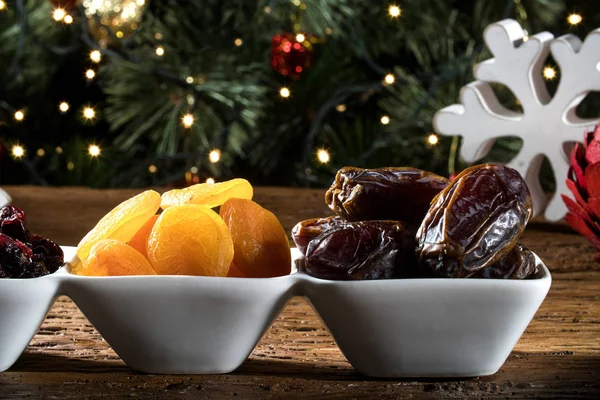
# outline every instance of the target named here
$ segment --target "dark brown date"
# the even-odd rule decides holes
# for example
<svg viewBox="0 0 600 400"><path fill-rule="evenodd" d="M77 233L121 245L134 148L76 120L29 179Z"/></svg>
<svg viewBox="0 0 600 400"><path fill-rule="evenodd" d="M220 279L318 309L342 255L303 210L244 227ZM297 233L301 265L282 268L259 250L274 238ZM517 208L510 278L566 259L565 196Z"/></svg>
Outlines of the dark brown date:
<svg viewBox="0 0 600 400"><path fill-rule="evenodd" d="M340 216L332 216L324 218L316 218L302 221L296 224L292 230L292 237L298 249L304 254L306 253L306 249L310 241L318 236L325 231L331 229L332 227L340 225L346 222Z"/></svg>
<svg viewBox="0 0 600 400"><path fill-rule="evenodd" d="M508 279L525 279L534 275L537 271L535 258L532 252L525 247L517 243L513 249L505 256L497 262L489 267L480 269L470 276L463 276L467 278Z"/></svg>
<svg viewBox="0 0 600 400"><path fill-rule="evenodd" d="M324 279L337 280L353 280L382 279L408 277L413 273L417 262L414 256L414 235L404 227L403 223L396 221L363 221L359 222L350 222L330 228L308 243L303 271L312 276Z"/></svg>
<svg viewBox="0 0 600 400"><path fill-rule="evenodd" d="M532 214L532 201L526 183L518 172L506 166L485 164L466 169L457 176L452 184L438 194L423 221L417 233L418 244L416 254L422 266L430 269L437 276L458 278L472 276L479 270L492 266L508 254L516 244Z"/></svg>
<svg viewBox="0 0 600 400"><path fill-rule="evenodd" d="M353 167L344 167L338 171L334 181L325 196L326 204L340 216L349 221L376 220L395 220L402 221L409 225L414 225L418 226L429 209L431 200L450 183L446 178L414 168L392 168L364 169Z"/></svg>

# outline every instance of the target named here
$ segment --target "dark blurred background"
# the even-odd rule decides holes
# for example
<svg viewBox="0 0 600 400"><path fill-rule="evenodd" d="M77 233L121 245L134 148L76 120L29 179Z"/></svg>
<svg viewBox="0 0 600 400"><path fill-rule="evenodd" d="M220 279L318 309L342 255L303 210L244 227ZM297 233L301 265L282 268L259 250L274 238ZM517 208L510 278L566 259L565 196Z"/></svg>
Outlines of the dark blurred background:
<svg viewBox="0 0 600 400"><path fill-rule="evenodd" d="M431 121L436 111L459 101L460 88L473 80L472 67L491 56L481 37L486 25L509 17L518 21L529 35L547 30L556 36L571 33L583 38L600 24L600 1L496 0L459 1L433 0L366 1L362 0L199 1L151 0L0 0L0 184L79 185L102 187L183 186L199 182L244 177L257 185L326 186L338 168L345 165L368 167L409 165L448 176L466 166L457 159L461 139L434 135ZM487 159L508 161L521 147L521 140L508 138L497 141ZM577 109L582 117L598 116L600 96L592 92ZM519 101L504 86L493 86L503 106L520 111ZM560 70L550 56L543 71L554 70L545 79L552 94L560 80ZM545 187L552 190L553 179L547 165L542 171Z"/></svg>

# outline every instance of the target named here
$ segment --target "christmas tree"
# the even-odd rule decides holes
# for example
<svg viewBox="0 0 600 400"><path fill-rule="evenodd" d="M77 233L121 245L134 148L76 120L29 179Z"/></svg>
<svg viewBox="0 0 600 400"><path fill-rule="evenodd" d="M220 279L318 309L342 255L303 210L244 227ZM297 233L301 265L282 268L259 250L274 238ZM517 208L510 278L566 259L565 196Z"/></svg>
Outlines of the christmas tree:
<svg viewBox="0 0 600 400"><path fill-rule="evenodd" d="M431 120L437 110L458 101L460 88L472 80L473 64L490 57L481 35L487 24L506 18L516 19L528 32L575 33L581 37L600 25L600 2L582 1L512 0L477 1L415 0L365 2L357 0L202 1L98 0L0 0L0 182L104 187L181 185L242 176L259 185L323 186L329 183L337 168L346 165L369 167L404 165L418 167L448 176L463 167L456 156L461 139L434 135ZM520 142L509 138L498 141L488 158L499 161L510 158L519 148ZM505 107L519 110L519 104L507 89L497 84L494 89ZM561 72L550 57L545 72L550 91L555 90ZM577 111L591 117L600 104L598 96L589 96Z"/></svg>

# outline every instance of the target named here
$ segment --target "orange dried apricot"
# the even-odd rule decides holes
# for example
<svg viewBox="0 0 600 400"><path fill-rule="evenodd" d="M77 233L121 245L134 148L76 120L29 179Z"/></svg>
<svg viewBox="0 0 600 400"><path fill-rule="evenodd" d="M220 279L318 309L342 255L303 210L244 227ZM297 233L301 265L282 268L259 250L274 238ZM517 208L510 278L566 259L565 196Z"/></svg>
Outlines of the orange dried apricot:
<svg viewBox="0 0 600 400"><path fill-rule="evenodd" d="M89 256L83 263L82 267L77 271L79 275L96 276L114 276L137 275L156 275L155 271L150 264L142 254L130 246L120 241L111 239L105 239L99 241L91 248Z"/></svg>
<svg viewBox="0 0 600 400"><path fill-rule="evenodd" d="M272 277L290 274L291 268L291 257L288 239L284 230L276 216L272 213L251 200L233 198L226 201L220 208L220 214L231 232L235 251L233 261L236 268L246 277Z"/></svg>
<svg viewBox="0 0 600 400"><path fill-rule="evenodd" d="M148 239L147 253L148 259L158 274L165 275L190 275L213 276L226 276L228 272L234 253L232 238L227 226L217 213L205 206L199 205L186 204L168 208L160 215L153 228Z"/></svg>
<svg viewBox="0 0 600 400"><path fill-rule="evenodd" d="M155 223L159 216L154 214L135 234L127 244L140 252L143 256L147 258L147 248L148 238L153 227Z"/></svg>
<svg viewBox="0 0 600 400"><path fill-rule="evenodd" d="M161 208L166 209L175 205L192 204L204 205L210 208L219 206L230 198L237 198L252 199L253 193L253 189L250 183L246 179L237 178L227 181L213 184L209 183L198 184L182 189L173 189L162 194Z"/></svg>
<svg viewBox="0 0 600 400"><path fill-rule="evenodd" d="M156 213L160 206L161 198L159 194L152 190L147 190L123 202L117 206L102 218L96 225L80 242L77 249L77 254L80 260L85 261L90 253L91 248L97 243L104 239L113 239L124 242L129 241L140 228Z"/></svg>

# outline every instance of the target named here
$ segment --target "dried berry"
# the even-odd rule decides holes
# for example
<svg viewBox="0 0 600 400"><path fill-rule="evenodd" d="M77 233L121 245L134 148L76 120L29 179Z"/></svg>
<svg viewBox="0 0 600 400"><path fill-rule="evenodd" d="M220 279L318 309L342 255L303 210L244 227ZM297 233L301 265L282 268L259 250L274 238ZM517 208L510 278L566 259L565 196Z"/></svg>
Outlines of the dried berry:
<svg viewBox="0 0 600 400"><path fill-rule="evenodd" d="M513 279L525 279L531 277L537 272L536 261L532 252L528 249L520 244L516 244L514 248L504 257L494 264L488 267L477 270L473 275L464 277L471 278Z"/></svg>
<svg viewBox="0 0 600 400"><path fill-rule="evenodd" d="M430 269L436 276L457 278L474 276L481 270L493 265L507 255L515 246L532 214L532 201L526 183L518 172L506 166L485 164L466 169L456 177L452 184L438 194L423 221L417 233L417 257L423 266Z"/></svg>
<svg viewBox="0 0 600 400"><path fill-rule="evenodd" d="M305 262L303 268L306 273L312 276L325 279L342 280L384 279L410 276L413 272L415 264L414 255L414 238L401 222L395 221L360 221L339 225L325 231L309 243L306 252Z"/></svg>
<svg viewBox="0 0 600 400"><path fill-rule="evenodd" d="M431 200L443 189L448 185L449 181L445 178L428 172L413 168L392 168L364 169L352 167L344 167L337 172L335 180L325 195L326 204L340 216L349 221L374 220L395 220L402 221L409 225L419 225L429 208Z"/></svg>
<svg viewBox="0 0 600 400"><path fill-rule="evenodd" d="M34 234L35 235L31 235L31 246L34 257L44 264L49 272L52 273L56 271L64 262L64 254L61 248L57 244L50 240Z"/></svg>
<svg viewBox="0 0 600 400"><path fill-rule="evenodd" d="M0 277L9 278L20 278L23 272L23 269L31 262L32 250L22 242L0 232Z"/></svg>
<svg viewBox="0 0 600 400"><path fill-rule="evenodd" d="M24 243L28 243L30 240L30 234L26 227L26 217L23 211L16 207L11 205L8 205L0 209L0 232Z"/></svg>
<svg viewBox="0 0 600 400"><path fill-rule="evenodd" d="M302 221L296 224L292 230L292 237L297 247L303 255L306 253L306 249L310 241L331 228L347 222L337 215L324 218L315 218Z"/></svg>

